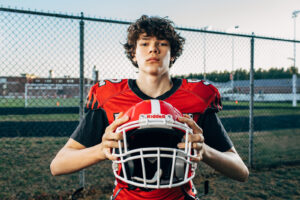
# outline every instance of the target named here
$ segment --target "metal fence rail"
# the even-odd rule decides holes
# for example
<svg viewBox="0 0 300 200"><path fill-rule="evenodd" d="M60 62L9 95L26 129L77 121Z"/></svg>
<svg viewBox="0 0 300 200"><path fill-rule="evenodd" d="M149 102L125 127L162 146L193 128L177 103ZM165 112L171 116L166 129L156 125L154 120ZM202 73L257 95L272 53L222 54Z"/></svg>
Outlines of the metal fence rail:
<svg viewBox="0 0 300 200"><path fill-rule="evenodd" d="M0 8L0 153L1 163L0 168L5 170L7 175L22 179L20 174L16 175L9 171L10 165L14 161L9 161L7 150L18 144L18 148L30 149L35 151L26 151L26 155L33 158L25 161L25 157L15 157L14 166L31 168L23 163L30 165L45 163L40 168L48 167L51 159L76 127L83 114L84 99L91 85L100 79L123 78L135 78L136 70L125 56L122 45L126 39L126 29L131 22L85 17L83 13L79 15L72 15L5 8ZM231 81L221 83L216 80L208 80L217 86L223 98L224 109L219 115L242 158L252 168L266 167L288 163L298 163L300 159L300 149L298 143L300 135L300 106L292 107L292 100L296 98L299 102L300 81L294 78L275 80L260 79L254 80L255 71L260 68L281 67L287 68L294 65L291 60L300 60L299 52L294 56L294 45L299 49L300 41L236 33L230 33L208 30L177 27L181 35L187 39L184 52L171 69L171 76L198 74L206 74L212 71L220 70L230 72L232 77ZM105 181L108 173L111 177L110 164L104 163L100 171L95 167L88 171L86 185L97 184L97 179ZM42 181L50 182L51 187L39 189L50 193L62 189L52 183L58 179L53 179L48 171L44 172L34 171L33 184ZM59 185L67 185L71 188L78 179L71 175L66 179L62 178ZM250 71L250 76L248 80L241 80L238 74L232 73L238 69ZM3 194L8 194L10 190L7 185L3 190ZM40 151L48 156L36 156L36 151ZM22 195L29 195L21 192L24 189L17 189L16 193ZM43 151L45 146L50 145L52 150ZM15 179L10 179L10 185L15 187ZM85 184L81 173L81 185Z"/></svg>

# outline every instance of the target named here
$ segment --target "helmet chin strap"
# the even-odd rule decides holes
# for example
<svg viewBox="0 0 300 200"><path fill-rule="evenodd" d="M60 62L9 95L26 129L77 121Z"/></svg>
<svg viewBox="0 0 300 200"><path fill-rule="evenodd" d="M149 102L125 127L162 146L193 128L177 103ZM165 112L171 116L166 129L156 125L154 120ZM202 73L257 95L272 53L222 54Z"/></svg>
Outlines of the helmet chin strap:
<svg viewBox="0 0 300 200"><path fill-rule="evenodd" d="M148 183L155 183L157 180L159 176L159 180L160 179L162 175L162 171L160 168L154 175L152 179L145 179L145 182ZM144 182L144 179L139 177L132 177L132 179L142 182Z"/></svg>

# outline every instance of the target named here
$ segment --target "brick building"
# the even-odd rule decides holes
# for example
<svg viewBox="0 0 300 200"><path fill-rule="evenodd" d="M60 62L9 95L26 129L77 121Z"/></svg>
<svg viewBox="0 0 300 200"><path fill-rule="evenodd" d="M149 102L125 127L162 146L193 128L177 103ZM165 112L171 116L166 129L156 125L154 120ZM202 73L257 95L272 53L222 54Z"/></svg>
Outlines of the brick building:
<svg viewBox="0 0 300 200"><path fill-rule="evenodd" d="M40 78L32 75L25 74L19 77L15 76L4 77L0 77L0 96L8 98L24 98L26 94L30 96L58 97L56 96L71 97L78 96L79 92L79 78ZM84 84L89 87L95 82L89 79L84 79Z"/></svg>

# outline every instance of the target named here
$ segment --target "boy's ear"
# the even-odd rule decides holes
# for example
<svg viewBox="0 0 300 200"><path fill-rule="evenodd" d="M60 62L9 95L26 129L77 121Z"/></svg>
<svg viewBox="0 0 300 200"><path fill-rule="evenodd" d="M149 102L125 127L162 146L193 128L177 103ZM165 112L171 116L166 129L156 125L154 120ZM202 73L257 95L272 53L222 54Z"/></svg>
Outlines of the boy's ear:
<svg viewBox="0 0 300 200"><path fill-rule="evenodd" d="M170 60L172 62L174 62L175 58L173 57L171 57Z"/></svg>

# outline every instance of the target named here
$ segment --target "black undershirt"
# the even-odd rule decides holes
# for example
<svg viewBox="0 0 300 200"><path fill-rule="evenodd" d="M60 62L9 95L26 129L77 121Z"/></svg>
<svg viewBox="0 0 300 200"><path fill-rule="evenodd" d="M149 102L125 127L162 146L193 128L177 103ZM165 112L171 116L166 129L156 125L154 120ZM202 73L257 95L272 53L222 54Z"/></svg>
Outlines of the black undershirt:
<svg viewBox="0 0 300 200"><path fill-rule="evenodd" d="M80 143L86 147L90 147L95 145L101 143L105 128L109 125L106 113L102 108L95 110L87 110L83 119L70 137ZM214 110L208 108L200 117L197 123L203 130L203 134L205 139L205 143L211 147L222 152L229 150L233 145L229 137L220 120ZM173 83L172 89L160 96L155 99L163 100L167 98L173 94L181 86L182 80L180 79L172 79ZM153 98L148 96L140 91L136 84L136 80L128 80L129 87L131 88L134 93L144 100Z"/></svg>

